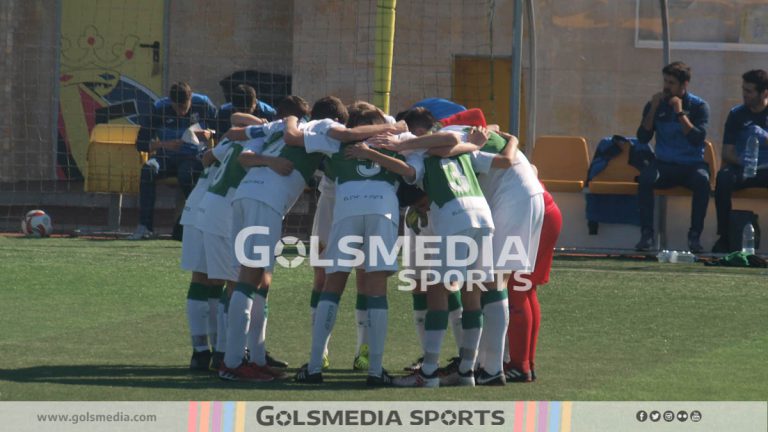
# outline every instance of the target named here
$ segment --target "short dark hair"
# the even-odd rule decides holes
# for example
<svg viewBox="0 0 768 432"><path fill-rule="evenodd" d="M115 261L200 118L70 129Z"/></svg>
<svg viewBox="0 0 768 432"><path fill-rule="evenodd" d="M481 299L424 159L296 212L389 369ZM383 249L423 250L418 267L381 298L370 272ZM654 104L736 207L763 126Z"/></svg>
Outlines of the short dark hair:
<svg viewBox="0 0 768 432"><path fill-rule="evenodd" d="M231 97L232 108L237 112L243 112L250 113L253 109L257 100L255 89L249 85L241 84L234 87Z"/></svg>
<svg viewBox="0 0 768 432"><path fill-rule="evenodd" d="M676 61L667 65L662 69L662 74L674 77L679 83L689 82L691 79L691 68L683 62L679 61Z"/></svg>
<svg viewBox="0 0 768 432"><path fill-rule="evenodd" d="M754 69L756 70L751 70L743 74L742 78L745 82L754 84L758 92L761 93L768 89L768 74L765 70L759 69Z"/></svg>
<svg viewBox="0 0 768 432"><path fill-rule="evenodd" d="M349 129L357 126L364 125L382 124L386 123L386 119L381 111L374 106L373 109L356 109L352 111L346 124Z"/></svg>
<svg viewBox="0 0 768 432"><path fill-rule="evenodd" d="M431 112L427 109L423 107L414 107L402 113L401 119L405 121L410 131L420 127L429 130L434 126L437 121Z"/></svg>
<svg viewBox="0 0 768 432"><path fill-rule="evenodd" d="M311 112L311 120L331 119L335 119L340 123L346 123L349 116L347 109L339 98L334 96L326 96L316 101L313 106Z"/></svg>
<svg viewBox="0 0 768 432"><path fill-rule="evenodd" d="M292 115L297 117L300 119L308 115L309 111L309 105L303 98L293 95L289 95L282 99L277 105L277 118L284 118Z"/></svg>
<svg viewBox="0 0 768 432"><path fill-rule="evenodd" d="M178 104L184 104L191 100L192 95L192 91L190 86L188 83L179 81L173 84L170 89L169 93L169 97L172 102Z"/></svg>

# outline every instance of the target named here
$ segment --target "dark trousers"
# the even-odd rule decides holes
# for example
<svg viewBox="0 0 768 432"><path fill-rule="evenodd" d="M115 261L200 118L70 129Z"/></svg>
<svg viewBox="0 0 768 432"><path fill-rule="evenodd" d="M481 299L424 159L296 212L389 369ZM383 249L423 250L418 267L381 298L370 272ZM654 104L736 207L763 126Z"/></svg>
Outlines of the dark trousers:
<svg viewBox="0 0 768 432"><path fill-rule="evenodd" d="M702 232L710 194L710 184L708 164L704 162L693 165L686 165L660 161L656 160L642 171L638 178L638 195L641 225L643 229L653 229L654 199L654 189L665 189L677 186L682 186L692 191L692 206L690 230L698 235Z"/></svg>
<svg viewBox="0 0 768 432"><path fill-rule="evenodd" d="M176 177L184 196L188 197L192 190L202 169L202 162L197 157L174 154L167 154L163 149L151 156L159 163L159 171L155 173L154 168L146 164L142 167L140 181L140 224L145 225L149 230L154 230L153 219L156 196L156 180L171 177Z"/></svg>
<svg viewBox="0 0 768 432"><path fill-rule="evenodd" d="M768 187L768 168L759 169L756 176L748 179L743 179L743 166L726 166L718 172L716 183L715 198L717 217L718 234L722 236L727 236L729 231L729 219L732 206L732 192L751 187Z"/></svg>

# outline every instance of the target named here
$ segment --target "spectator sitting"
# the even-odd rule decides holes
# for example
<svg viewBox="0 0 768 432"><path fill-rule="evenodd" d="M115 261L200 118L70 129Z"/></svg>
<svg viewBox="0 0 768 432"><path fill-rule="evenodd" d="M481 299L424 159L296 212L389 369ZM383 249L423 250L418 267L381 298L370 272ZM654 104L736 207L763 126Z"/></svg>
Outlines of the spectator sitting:
<svg viewBox="0 0 768 432"><path fill-rule="evenodd" d="M732 247L728 242L730 212L732 206L731 199L733 191L751 187L768 187L768 144L765 139L768 135L768 73L764 70L750 70L742 75L742 93L743 103L731 109L725 124L722 156L723 166L717 176L715 195L719 238L711 251L717 253L731 252ZM757 174L753 177L745 179L743 175L743 158L747 140L754 134L760 139Z"/></svg>
<svg viewBox="0 0 768 432"><path fill-rule="evenodd" d="M654 95L644 108L642 122L637 132L638 142L647 143L656 135L656 160L640 172L638 179L638 194L641 228L641 238L635 249L639 251L647 251L653 246L654 236L653 216L654 212L654 190L682 186L692 191L691 225L688 234L688 247L691 252L699 254L703 250L700 241L709 200L710 188L709 168L704 159L706 132L709 116L709 106L704 100L686 90L691 77L690 68L683 62L673 62L663 68L663 91Z"/></svg>
<svg viewBox="0 0 768 432"><path fill-rule="evenodd" d="M207 140L211 138L211 132L207 130L215 125L216 109L208 97L200 94L192 93L190 86L183 81L171 85L169 96L158 100L154 105L149 116L140 118L141 127L136 142L137 150L150 153L150 158L141 170L140 181L140 219L138 227L129 239L135 240L153 238L154 234L153 216L156 197L156 180L169 177L177 177L181 189L185 196L189 195L202 169L198 148L192 144L184 143L181 139L185 131L191 126L197 123L205 130L196 133L199 140ZM174 238L181 237L178 221L174 230Z"/></svg>

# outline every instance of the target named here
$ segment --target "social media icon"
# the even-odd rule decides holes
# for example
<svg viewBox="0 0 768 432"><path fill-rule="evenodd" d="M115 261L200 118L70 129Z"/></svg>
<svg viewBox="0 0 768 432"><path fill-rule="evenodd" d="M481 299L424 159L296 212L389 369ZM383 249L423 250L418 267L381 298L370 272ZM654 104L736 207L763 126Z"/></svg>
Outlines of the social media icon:
<svg viewBox="0 0 768 432"><path fill-rule="evenodd" d="M677 413L677 417L678 421L683 422L687 421L688 419L688 413L685 411L680 411Z"/></svg>
<svg viewBox="0 0 768 432"><path fill-rule="evenodd" d="M702 418L702 415L700 411L696 410L695 410L690 413L690 418L692 422L700 422Z"/></svg>
<svg viewBox="0 0 768 432"><path fill-rule="evenodd" d="M652 411L649 416L651 421L656 422L658 422L661 418L661 413L658 411Z"/></svg>
<svg viewBox="0 0 768 432"><path fill-rule="evenodd" d="M664 412L664 420L667 422L671 422L675 419L675 415L674 412L668 410Z"/></svg>
<svg viewBox="0 0 768 432"><path fill-rule="evenodd" d="M647 412L641 410L639 411L638 411L636 415L636 419L640 422L644 422L647 420L648 416Z"/></svg>

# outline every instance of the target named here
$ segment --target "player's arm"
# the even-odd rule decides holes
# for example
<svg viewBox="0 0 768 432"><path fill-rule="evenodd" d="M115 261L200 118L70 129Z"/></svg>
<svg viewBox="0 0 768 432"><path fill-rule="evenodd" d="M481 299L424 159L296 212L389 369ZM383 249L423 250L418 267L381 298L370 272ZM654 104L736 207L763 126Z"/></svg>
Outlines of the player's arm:
<svg viewBox="0 0 768 432"><path fill-rule="evenodd" d="M280 157L265 156L251 151L244 151L238 156L238 160L243 168L247 169L252 167L261 166L266 166L282 176L288 176L293 170L293 163L287 159Z"/></svg>
<svg viewBox="0 0 768 432"><path fill-rule="evenodd" d="M433 147L428 150L428 154L443 157L450 157L460 155L460 154L473 152L482 148L487 143L490 132L485 128L473 128L466 134L466 142L462 141L450 147Z"/></svg>
<svg viewBox="0 0 768 432"><path fill-rule="evenodd" d="M438 147L452 147L461 143L461 139L458 134L451 132L439 132L430 134L401 141L395 135L387 134L381 134L365 140L370 144L386 149L399 152L412 150L427 149Z"/></svg>
<svg viewBox="0 0 768 432"><path fill-rule="evenodd" d="M214 163L217 159L216 158L211 150L206 150L203 154L201 160L203 167L207 167Z"/></svg>
<svg viewBox="0 0 768 432"><path fill-rule="evenodd" d="M437 156L442 158L446 158L460 155L466 153L470 153L480 149L477 145L469 143L460 142L459 144L449 147L445 146L428 148L427 153L428 155Z"/></svg>
<svg viewBox="0 0 768 432"><path fill-rule="evenodd" d="M417 172L416 169L404 161L379 152L373 149L364 143L360 143L347 146L345 152L345 156L349 159L363 159L370 160L377 163L383 168L401 176L409 183L413 183L416 179Z"/></svg>
<svg viewBox="0 0 768 432"><path fill-rule="evenodd" d="M260 125L264 124L268 122L266 119L260 118L251 114L243 113L233 113L230 117L230 123L233 125L231 126L242 127L254 125Z"/></svg>
<svg viewBox="0 0 768 432"><path fill-rule="evenodd" d="M400 134L408 131L407 125L403 120L394 124L387 123L383 124L357 126L353 128L348 128L335 126L328 129L328 136L341 142L347 142L360 141L381 134Z"/></svg>
<svg viewBox="0 0 768 432"><path fill-rule="evenodd" d="M284 133L283 138L287 146L304 147L304 133L298 127L298 118L294 116L289 116L283 119L284 127Z"/></svg>

